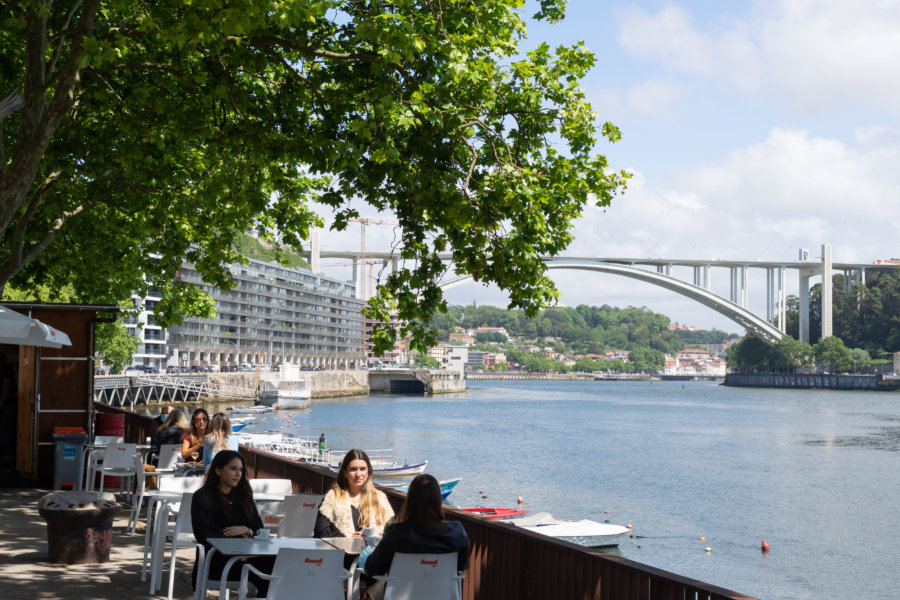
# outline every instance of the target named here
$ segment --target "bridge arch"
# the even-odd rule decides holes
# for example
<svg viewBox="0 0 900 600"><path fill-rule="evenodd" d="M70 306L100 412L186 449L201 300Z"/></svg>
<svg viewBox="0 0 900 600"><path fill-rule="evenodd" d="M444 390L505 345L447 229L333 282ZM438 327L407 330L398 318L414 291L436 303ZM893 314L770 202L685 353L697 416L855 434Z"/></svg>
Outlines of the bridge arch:
<svg viewBox="0 0 900 600"><path fill-rule="evenodd" d="M544 259L548 269L586 270L623 276L649 283L680 294L704 305L727 317L769 344L773 344L783 337L784 333L763 318L759 317L747 309L706 289L664 274L651 271L631 265L597 261L593 259L560 257ZM449 281L440 287L446 291L472 281L470 275Z"/></svg>

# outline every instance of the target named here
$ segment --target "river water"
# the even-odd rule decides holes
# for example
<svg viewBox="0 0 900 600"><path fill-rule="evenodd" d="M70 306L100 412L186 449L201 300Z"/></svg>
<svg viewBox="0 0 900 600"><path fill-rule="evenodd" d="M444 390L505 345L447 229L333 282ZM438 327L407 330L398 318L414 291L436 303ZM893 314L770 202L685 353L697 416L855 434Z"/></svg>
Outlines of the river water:
<svg viewBox="0 0 900 600"><path fill-rule="evenodd" d="M897 516L900 482L900 395L888 393L727 388L713 382L683 382L471 381L465 393L432 397L385 395L314 401L312 410L266 414L245 431L281 430L313 437L325 433L330 448L393 448L396 459L429 460L428 472L440 479L463 477L448 501L459 506L513 506L522 495L525 508L550 512L556 517L632 524L635 538L617 551L630 559L757 597L769 599L883 599L900 597L900 520ZM760 551L763 537L772 546L768 554Z"/></svg>

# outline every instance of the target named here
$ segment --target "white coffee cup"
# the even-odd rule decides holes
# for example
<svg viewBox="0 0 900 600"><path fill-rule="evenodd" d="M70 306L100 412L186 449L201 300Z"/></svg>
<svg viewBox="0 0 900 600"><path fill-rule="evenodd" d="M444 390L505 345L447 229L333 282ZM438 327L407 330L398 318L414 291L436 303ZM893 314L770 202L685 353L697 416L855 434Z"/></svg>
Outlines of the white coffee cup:
<svg viewBox="0 0 900 600"><path fill-rule="evenodd" d="M265 540L269 539L270 535L270 531L266 528L262 528L264 529L259 530L256 536L255 535L256 539L261 540Z"/></svg>
<svg viewBox="0 0 900 600"><path fill-rule="evenodd" d="M378 528L374 527L364 527L362 530L362 535L367 545L371 545L374 546L380 538L378 536Z"/></svg>

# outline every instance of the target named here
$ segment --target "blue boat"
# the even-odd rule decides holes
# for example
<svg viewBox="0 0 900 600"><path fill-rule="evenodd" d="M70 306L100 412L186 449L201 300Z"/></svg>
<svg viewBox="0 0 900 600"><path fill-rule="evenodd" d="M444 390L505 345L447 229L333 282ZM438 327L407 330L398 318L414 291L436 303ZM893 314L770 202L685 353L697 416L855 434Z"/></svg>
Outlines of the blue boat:
<svg viewBox="0 0 900 600"><path fill-rule="evenodd" d="M444 500L448 497L452 490L461 479L462 478L458 478L449 480L439 481L442 499ZM408 491L408 483L400 486L388 486L393 487L399 491L406 492Z"/></svg>

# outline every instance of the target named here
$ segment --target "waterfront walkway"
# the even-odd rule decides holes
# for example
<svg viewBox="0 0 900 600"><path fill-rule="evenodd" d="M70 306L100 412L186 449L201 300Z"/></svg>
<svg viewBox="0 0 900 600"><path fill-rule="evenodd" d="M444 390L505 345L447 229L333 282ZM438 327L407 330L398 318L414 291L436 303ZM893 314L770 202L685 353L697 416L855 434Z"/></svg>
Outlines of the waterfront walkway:
<svg viewBox="0 0 900 600"><path fill-rule="evenodd" d="M60 599L135 600L141 598L166 598L168 589L168 568L164 573L162 589L154 596L149 596L149 581L141 582L144 537L143 520L139 522L137 534L133 536L126 534L128 515L127 504L114 523L112 545L109 562L102 564L64 565L47 562L48 549L47 544L46 523L38 512L38 501L51 490L17 489L0 489L0 583L0 598L32 598L53 600ZM173 598L183 600L191 599L190 578L194 554L192 548L179 549Z"/></svg>

